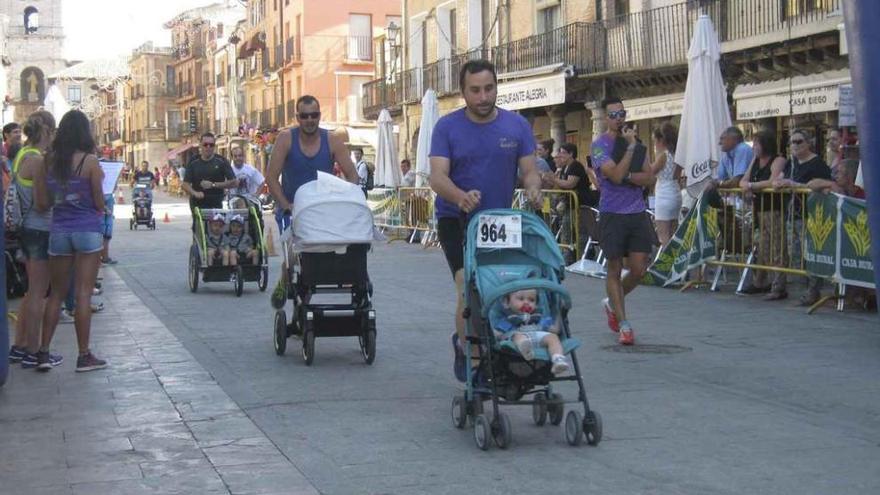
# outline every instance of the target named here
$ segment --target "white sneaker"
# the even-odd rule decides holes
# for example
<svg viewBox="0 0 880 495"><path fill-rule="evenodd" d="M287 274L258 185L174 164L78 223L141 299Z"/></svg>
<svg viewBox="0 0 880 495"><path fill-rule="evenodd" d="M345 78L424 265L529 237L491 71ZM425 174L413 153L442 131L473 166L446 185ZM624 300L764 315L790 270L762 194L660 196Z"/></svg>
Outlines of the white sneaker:
<svg viewBox="0 0 880 495"><path fill-rule="evenodd" d="M74 317L72 313L65 309L62 309L60 313L59 320L59 324L70 324L74 323Z"/></svg>
<svg viewBox="0 0 880 495"><path fill-rule="evenodd" d="M563 355L557 354L552 357L552 364L551 373L554 375L558 375L562 374L566 372L570 369L567 359Z"/></svg>

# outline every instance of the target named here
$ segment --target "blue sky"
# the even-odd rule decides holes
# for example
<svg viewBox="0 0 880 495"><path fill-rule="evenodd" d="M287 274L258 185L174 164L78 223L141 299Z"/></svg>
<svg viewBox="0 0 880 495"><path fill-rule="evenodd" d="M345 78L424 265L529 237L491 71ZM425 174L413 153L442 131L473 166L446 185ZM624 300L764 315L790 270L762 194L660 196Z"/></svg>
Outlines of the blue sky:
<svg viewBox="0 0 880 495"><path fill-rule="evenodd" d="M125 55L145 41L150 40L166 46L170 44L170 33L162 27L163 23L169 20L179 13L187 9L211 4L217 0L62 0L63 23L66 37L65 44L65 57L70 60L84 60Z"/></svg>

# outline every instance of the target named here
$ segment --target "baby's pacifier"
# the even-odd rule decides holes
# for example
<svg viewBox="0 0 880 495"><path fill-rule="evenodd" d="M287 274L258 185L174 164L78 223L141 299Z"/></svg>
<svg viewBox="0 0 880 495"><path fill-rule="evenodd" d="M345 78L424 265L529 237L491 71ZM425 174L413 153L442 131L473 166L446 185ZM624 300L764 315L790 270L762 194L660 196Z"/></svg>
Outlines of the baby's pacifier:
<svg viewBox="0 0 880 495"><path fill-rule="evenodd" d="M534 310L535 308L530 305L531 304L525 303L521 308L521 312L524 313L531 314Z"/></svg>

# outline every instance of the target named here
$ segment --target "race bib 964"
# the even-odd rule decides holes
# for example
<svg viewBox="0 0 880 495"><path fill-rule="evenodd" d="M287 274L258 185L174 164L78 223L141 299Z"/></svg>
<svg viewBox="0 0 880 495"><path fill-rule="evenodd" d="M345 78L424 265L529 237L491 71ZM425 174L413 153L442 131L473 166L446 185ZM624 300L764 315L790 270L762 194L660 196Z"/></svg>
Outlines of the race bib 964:
<svg viewBox="0 0 880 495"><path fill-rule="evenodd" d="M522 248L522 236L521 215L479 215L478 222L479 225L477 239L477 248L498 248L503 249Z"/></svg>

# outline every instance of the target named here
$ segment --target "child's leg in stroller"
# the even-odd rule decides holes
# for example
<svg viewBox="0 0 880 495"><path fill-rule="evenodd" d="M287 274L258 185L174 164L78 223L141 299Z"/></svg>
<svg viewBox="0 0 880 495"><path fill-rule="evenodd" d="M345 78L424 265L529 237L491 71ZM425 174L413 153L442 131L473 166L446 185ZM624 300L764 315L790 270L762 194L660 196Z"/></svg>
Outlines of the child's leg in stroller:
<svg viewBox="0 0 880 495"><path fill-rule="evenodd" d="M520 353L525 360L530 361L534 359L534 352L532 340L526 333L516 332L512 339Z"/></svg>
<svg viewBox="0 0 880 495"><path fill-rule="evenodd" d="M566 358L563 353L563 349L560 341L557 335L553 333L550 333L542 339L541 344L547 348L551 356L552 367L551 368L551 373L557 375L568 371L570 367Z"/></svg>
<svg viewBox="0 0 880 495"><path fill-rule="evenodd" d="M559 355L563 355L563 348L560 341L559 337L554 333L550 333L544 337L541 342L541 345L547 348L549 353L553 356Z"/></svg>
<svg viewBox="0 0 880 495"><path fill-rule="evenodd" d="M255 265L258 263L258 253L256 249L251 249L248 254L249 259L250 257L250 262Z"/></svg>
<svg viewBox="0 0 880 495"><path fill-rule="evenodd" d="M228 262L229 266L234 266L238 265L239 259L239 254L237 250L230 249L228 252Z"/></svg>
<svg viewBox="0 0 880 495"><path fill-rule="evenodd" d="M221 251L221 255L222 265L225 266L229 266L230 262L230 253L229 249L222 249Z"/></svg>

